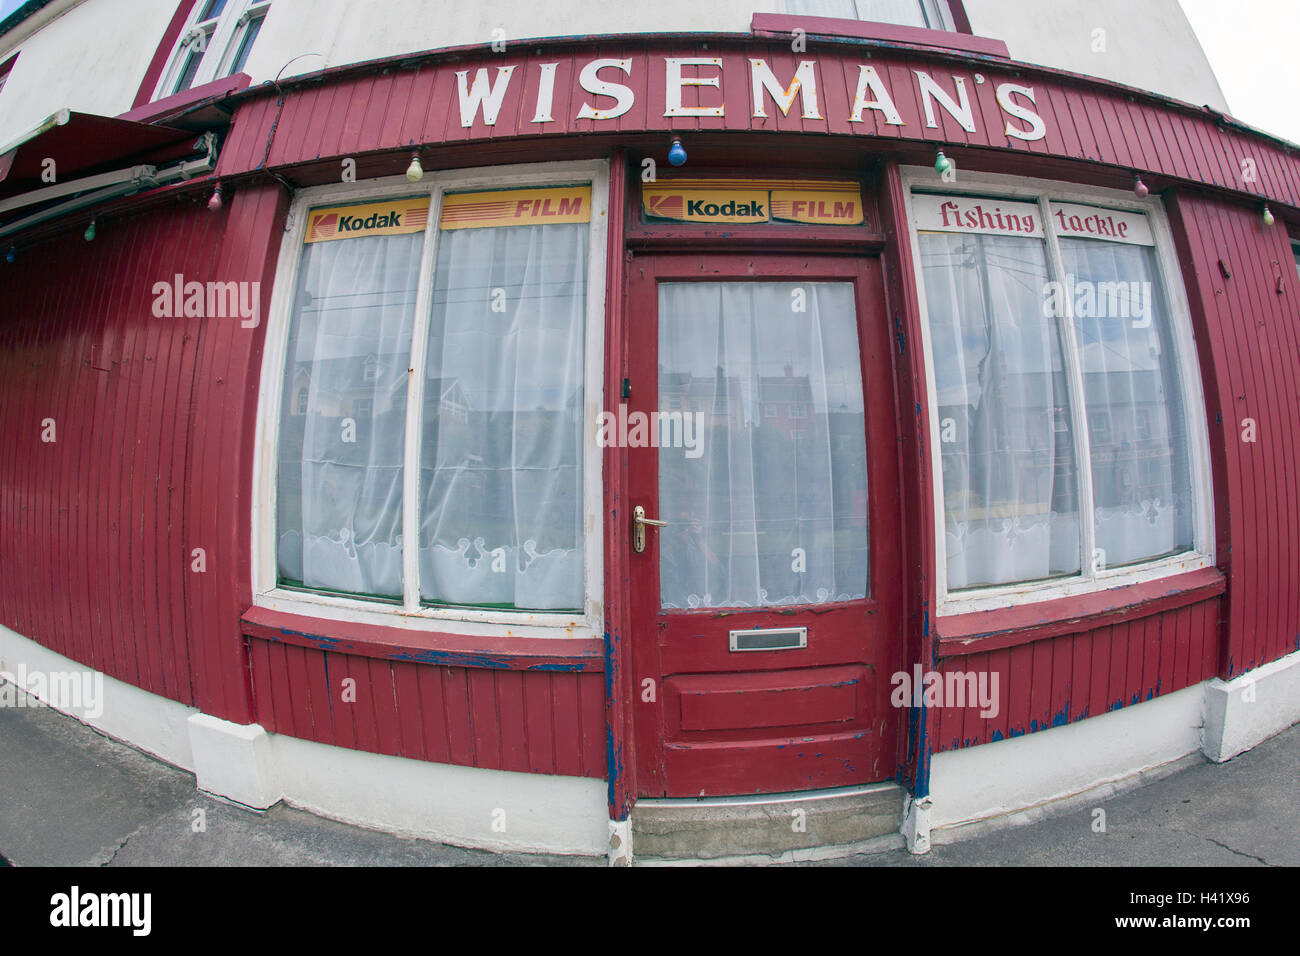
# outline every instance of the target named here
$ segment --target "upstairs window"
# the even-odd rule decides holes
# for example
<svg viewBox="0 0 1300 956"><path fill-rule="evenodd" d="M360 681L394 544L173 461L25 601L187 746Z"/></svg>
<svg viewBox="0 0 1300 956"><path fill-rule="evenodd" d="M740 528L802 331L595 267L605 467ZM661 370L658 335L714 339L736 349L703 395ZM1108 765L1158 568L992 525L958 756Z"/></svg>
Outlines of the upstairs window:
<svg viewBox="0 0 1300 956"><path fill-rule="evenodd" d="M859 20L950 31L956 29L946 0L785 0L788 14Z"/></svg>
<svg viewBox="0 0 1300 956"><path fill-rule="evenodd" d="M198 0L177 42L168 66L164 71L154 98L163 98L243 70L270 7L270 0Z"/></svg>

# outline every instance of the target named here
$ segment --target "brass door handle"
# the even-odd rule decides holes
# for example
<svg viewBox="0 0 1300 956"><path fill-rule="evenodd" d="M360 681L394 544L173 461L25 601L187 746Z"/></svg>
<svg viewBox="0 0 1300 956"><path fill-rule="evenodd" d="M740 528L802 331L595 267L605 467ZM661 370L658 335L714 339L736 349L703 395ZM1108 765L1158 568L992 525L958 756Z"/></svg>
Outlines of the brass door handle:
<svg viewBox="0 0 1300 956"><path fill-rule="evenodd" d="M666 526L667 522L646 517L644 506L636 505L633 510L633 544L634 552L639 553L644 552L646 544L646 526L662 527Z"/></svg>

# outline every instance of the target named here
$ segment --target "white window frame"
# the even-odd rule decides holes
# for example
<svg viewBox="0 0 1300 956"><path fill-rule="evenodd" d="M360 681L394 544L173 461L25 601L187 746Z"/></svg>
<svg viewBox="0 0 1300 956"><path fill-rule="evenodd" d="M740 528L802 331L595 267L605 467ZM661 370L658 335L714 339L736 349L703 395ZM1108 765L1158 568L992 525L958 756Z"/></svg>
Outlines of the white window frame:
<svg viewBox="0 0 1300 956"><path fill-rule="evenodd" d="M281 246L263 353L254 470L252 521L254 605L273 610L341 621L379 624L419 631L485 636L594 638L603 635L604 500L602 479L603 457L597 441L599 415L604 403L604 343L608 186L607 160L471 168L426 174L424 182L412 185L404 176L304 189L295 194ZM583 463L582 479L584 540L583 607L581 611L506 610L421 605L418 589L418 546L403 549L404 596L400 604L278 587L276 475L284 368L307 217L311 208L426 195L431 196L416 297L411 367L417 370L407 396L402 536L404 542L418 542L418 455L420 450L425 360L442 201L447 192L591 184L591 207L585 326Z"/></svg>
<svg viewBox="0 0 1300 956"><path fill-rule="evenodd" d="M228 0L227 5L218 16L197 71L189 89L211 82L226 75L252 19L264 19L268 15L272 0ZM206 0L197 0L176 42L167 66L162 73L152 99L156 100L181 92L174 89L182 73L193 37L197 29Z"/></svg>
<svg viewBox="0 0 1300 956"><path fill-rule="evenodd" d="M1189 308L1170 228L1162 203L1155 195L1140 200L1132 192L1088 187L1057 181L996 174L961 172L959 183L943 183L931 167L905 167L901 170L905 208L918 292L929 415L935 528L937 615L948 615L991 610L1018 604L1068 597L1153 580L1214 565L1213 489L1204 393ZM1020 200L1037 204L1044 227L1044 249L1050 279L1065 275L1058 237L1049 213L1050 203L1072 203L1145 213L1154 238L1157 269L1168 310L1187 432L1193 518L1192 550L1124 567L1095 569L1090 558L1095 552L1091 454L1081 366L1072 329L1073 317L1069 302L1060 323L1077 460L1082 568L1078 575L948 592L941 436L923 268L912 203L913 191Z"/></svg>
<svg viewBox="0 0 1300 956"><path fill-rule="evenodd" d="M913 0L924 12L926 18L932 21L932 25L926 29L932 29L950 32L956 32L955 22L951 13L951 9L947 0ZM859 11L854 19L865 22L889 22L870 19L861 13L859 5L860 0L853 0L855 11ZM787 15L801 16L812 16L792 9L793 4L792 0L783 0Z"/></svg>

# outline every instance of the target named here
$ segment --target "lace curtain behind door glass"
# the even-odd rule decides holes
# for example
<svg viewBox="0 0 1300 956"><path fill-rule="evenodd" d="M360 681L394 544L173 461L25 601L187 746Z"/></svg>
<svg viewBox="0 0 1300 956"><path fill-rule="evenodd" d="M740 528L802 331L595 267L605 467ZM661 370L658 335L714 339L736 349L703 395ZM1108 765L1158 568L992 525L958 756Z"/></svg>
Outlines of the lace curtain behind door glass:
<svg viewBox="0 0 1300 956"><path fill-rule="evenodd" d="M659 303L659 516L669 524L659 531L661 601L665 608L748 607L821 603L862 598L867 595L868 549L865 420L853 291L849 283L693 283L662 284Z"/></svg>

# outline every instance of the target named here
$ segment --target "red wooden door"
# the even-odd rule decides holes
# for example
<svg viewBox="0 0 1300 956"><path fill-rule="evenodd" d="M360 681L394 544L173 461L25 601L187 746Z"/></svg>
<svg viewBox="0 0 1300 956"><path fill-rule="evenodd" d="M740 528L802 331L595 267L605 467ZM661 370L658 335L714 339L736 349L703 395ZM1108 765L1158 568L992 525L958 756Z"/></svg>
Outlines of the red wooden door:
<svg viewBox="0 0 1300 956"><path fill-rule="evenodd" d="M839 787L893 778L897 769L900 712L889 705L890 679L901 664L901 563L896 414L879 259L788 255L658 255L633 258L629 280L628 392L625 407L630 503L665 526L645 526L644 551L630 555L638 795L679 797L780 792ZM649 421L658 422L658 435L644 433Z"/></svg>

